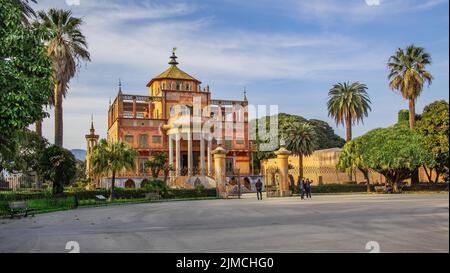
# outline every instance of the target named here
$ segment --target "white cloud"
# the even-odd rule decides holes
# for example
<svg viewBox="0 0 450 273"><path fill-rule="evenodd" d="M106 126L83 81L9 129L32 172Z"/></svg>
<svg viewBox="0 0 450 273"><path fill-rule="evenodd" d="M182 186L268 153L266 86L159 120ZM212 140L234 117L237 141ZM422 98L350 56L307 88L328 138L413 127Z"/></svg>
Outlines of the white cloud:
<svg viewBox="0 0 450 273"><path fill-rule="evenodd" d="M79 6L81 3L81 1L79 0L66 0L66 4L70 6Z"/></svg>

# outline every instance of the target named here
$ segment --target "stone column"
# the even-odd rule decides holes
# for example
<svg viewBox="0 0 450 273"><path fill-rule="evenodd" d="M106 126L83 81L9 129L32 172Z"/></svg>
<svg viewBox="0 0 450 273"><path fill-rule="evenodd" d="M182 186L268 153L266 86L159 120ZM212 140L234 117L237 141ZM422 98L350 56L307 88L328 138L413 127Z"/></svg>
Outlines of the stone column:
<svg viewBox="0 0 450 273"><path fill-rule="evenodd" d="M169 165L170 163L173 167L173 142L172 135L168 135L169 147ZM173 176L173 172L171 170L170 175L171 176Z"/></svg>
<svg viewBox="0 0 450 273"><path fill-rule="evenodd" d="M226 179L225 173L226 169L226 150L219 145L212 153L214 157L215 178L216 184L216 189L218 197L223 198L227 198Z"/></svg>
<svg viewBox="0 0 450 273"><path fill-rule="evenodd" d="M205 174L205 145L204 140L202 134L200 136L200 165L201 175L204 176Z"/></svg>
<svg viewBox="0 0 450 273"><path fill-rule="evenodd" d="M277 151L275 153L277 157L277 166L279 170L280 179L279 184L280 197L281 196L292 196L292 192L289 189L289 184L288 167L289 169L288 160L289 157L292 153L283 147L285 146L280 146L282 147Z"/></svg>
<svg viewBox="0 0 450 273"><path fill-rule="evenodd" d="M188 176L190 176L192 175L193 167L193 159L192 138L192 134L190 131L187 135L188 143Z"/></svg>
<svg viewBox="0 0 450 273"><path fill-rule="evenodd" d="M207 161L208 159L207 166L208 170L207 171L209 176L213 175L212 174L212 139L208 140L207 155Z"/></svg>
<svg viewBox="0 0 450 273"><path fill-rule="evenodd" d="M176 175L177 177L180 176L181 172L181 166L180 155L181 157L180 150L180 144L181 138L179 133L176 134L176 140L175 138L176 144L176 159L175 157L176 163L176 168L175 166L176 171Z"/></svg>
<svg viewBox="0 0 450 273"><path fill-rule="evenodd" d="M136 97L133 97L133 101L132 110L133 118L136 118L137 113L136 110Z"/></svg>

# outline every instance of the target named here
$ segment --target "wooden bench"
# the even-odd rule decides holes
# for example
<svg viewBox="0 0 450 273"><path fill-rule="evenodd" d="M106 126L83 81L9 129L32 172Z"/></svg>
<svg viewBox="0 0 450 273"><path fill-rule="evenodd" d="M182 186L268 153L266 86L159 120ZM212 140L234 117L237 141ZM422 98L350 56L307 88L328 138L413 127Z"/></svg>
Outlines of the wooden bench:
<svg viewBox="0 0 450 273"><path fill-rule="evenodd" d="M145 196L146 199L155 200L159 200L160 198L160 194L157 192L148 192L150 193L146 193Z"/></svg>
<svg viewBox="0 0 450 273"><path fill-rule="evenodd" d="M16 215L27 217L30 213L34 218L35 210L27 208L26 202L20 201L22 202L11 202L8 204L9 208L10 216L11 214L11 219L13 219L15 215Z"/></svg>

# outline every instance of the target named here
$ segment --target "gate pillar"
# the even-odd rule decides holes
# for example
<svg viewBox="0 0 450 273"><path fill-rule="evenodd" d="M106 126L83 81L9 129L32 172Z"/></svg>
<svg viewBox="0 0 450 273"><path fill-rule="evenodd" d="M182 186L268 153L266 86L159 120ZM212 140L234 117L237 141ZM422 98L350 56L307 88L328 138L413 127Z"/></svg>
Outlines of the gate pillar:
<svg viewBox="0 0 450 273"><path fill-rule="evenodd" d="M279 170L280 177L279 186L280 196L292 196L292 192L289 189L289 178L288 174L289 166L288 159L289 157L292 153L289 151L283 146L281 146L279 150L275 152L275 153L277 157L277 166Z"/></svg>
<svg viewBox="0 0 450 273"><path fill-rule="evenodd" d="M212 153L214 160L214 169L216 184L217 185L216 190L219 198L227 198L226 181L226 156L227 152L220 144Z"/></svg>

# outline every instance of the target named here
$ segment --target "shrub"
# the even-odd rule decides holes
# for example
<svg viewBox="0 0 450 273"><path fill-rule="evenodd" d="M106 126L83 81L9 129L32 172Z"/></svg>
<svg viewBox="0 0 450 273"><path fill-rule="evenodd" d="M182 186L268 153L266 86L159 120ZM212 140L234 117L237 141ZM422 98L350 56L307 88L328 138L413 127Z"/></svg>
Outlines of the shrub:
<svg viewBox="0 0 450 273"><path fill-rule="evenodd" d="M147 191L151 191L160 192L165 190L166 186L164 182L164 181L156 179L150 181L146 183L145 182L144 189Z"/></svg>
<svg viewBox="0 0 450 273"><path fill-rule="evenodd" d="M193 198L197 198L212 197L216 197L216 190L214 189L205 189L201 190L193 189L168 189L166 193L163 197L166 199L172 199Z"/></svg>
<svg viewBox="0 0 450 273"><path fill-rule="evenodd" d="M195 186L195 189L197 192L201 192L205 190L206 189L204 185L203 184L199 184Z"/></svg>
<svg viewBox="0 0 450 273"><path fill-rule="evenodd" d="M23 201L31 199L37 199L50 198L52 197L52 193L48 191L40 192L21 192L9 191L7 192L1 192L0 195L0 201Z"/></svg>
<svg viewBox="0 0 450 273"><path fill-rule="evenodd" d="M366 192L367 190L367 186L365 185L353 184L325 184L321 185L313 185L312 188L312 192L315 193L340 193L359 192ZM293 192L299 194L299 190L297 186Z"/></svg>

